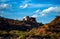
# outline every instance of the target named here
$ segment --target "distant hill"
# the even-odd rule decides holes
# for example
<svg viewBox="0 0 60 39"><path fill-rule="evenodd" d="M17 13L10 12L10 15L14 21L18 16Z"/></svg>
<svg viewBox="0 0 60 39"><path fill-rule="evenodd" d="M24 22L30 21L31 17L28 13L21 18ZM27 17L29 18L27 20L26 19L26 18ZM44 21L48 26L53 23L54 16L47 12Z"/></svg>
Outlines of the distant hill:
<svg viewBox="0 0 60 39"><path fill-rule="evenodd" d="M42 23L38 23L33 21L34 20L29 21L23 20L22 21L16 20L11 19L2 17L0 15L0 30L8 30L6 31L15 30L20 30L25 31L29 30L33 28L36 28L43 25ZM34 19L33 17L32 19Z"/></svg>

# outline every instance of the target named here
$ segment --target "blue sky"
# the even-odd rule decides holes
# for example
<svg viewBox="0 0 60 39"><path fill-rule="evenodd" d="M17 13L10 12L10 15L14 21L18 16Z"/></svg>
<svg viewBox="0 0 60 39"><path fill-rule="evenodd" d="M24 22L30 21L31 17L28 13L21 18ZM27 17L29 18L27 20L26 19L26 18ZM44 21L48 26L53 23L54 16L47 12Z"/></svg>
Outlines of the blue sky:
<svg viewBox="0 0 60 39"><path fill-rule="evenodd" d="M37 22L48 23L54 19L55 17L55 16L59 15L60 17L60 0L0 0L0 16L2 16L8 18L14 19L21 20L24 18L25 18L25 16L35 17L37 21Z"/></svg>

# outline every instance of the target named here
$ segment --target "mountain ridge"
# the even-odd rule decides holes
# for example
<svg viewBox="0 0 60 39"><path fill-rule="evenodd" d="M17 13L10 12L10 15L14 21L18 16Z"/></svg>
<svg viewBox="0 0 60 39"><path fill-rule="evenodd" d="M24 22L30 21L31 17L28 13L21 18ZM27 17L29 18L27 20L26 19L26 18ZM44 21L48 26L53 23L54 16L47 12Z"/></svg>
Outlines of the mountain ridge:
<svg viewBox="0 0 60 39"><path fill-rule="evenodd" d="M37 23L37 22L35 22L35 18L31 18L32 17L28 18L28 20L22 20L22 21L19 21L19 20L8 19L8 18L0 17L0 29L3 29L3 30L6 29L6 30L12 30L13 29L15 30L15 29L18 29L19 30L21 29L21 30L27 30L28 28L29 30L33 28L36 28L43 25L42 23ZM31 19L30 18L31 18Z"/></svg>

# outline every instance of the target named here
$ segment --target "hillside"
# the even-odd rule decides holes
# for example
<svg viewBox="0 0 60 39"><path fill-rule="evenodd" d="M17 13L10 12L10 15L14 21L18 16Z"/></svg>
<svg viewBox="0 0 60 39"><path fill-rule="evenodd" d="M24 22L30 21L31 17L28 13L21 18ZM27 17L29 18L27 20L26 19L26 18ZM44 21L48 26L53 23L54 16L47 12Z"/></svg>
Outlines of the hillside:
<svg viewBox="0 0 60 39"><path fill-rule="evenodd" d="M42 24L42 23L39 23L35 20L36 19L28 16L26 17L27 18L27 20L24 19L22 21L19 21L19 20L8 19L8 18L0 17L0 37L4 38L3 37L5 38L8 37L8 38L11 38L12 37L12 39L14 38L15 39L15 37L16 37L16 39L18 38L19 39L21 38L21 39L35 39L36 38L36 39L60 39L60 16L56 16L56 18L49 23L47 24ZM24 32L24 31L26 31ZM14 36L16 36L14 37ZM10 37L9 37L10 36Z"/></svg>
<svg viewBox="0 0 60 39"><path fill-rule="evenodd" d="M50 23L51 25L55 25L60 24L60 16L56 16L56 18L52 21Z"/></svg>
<svg viewBox="0 0 60 39"><path fill-rule="evenodd" d="M60 16L56 16L56 17L52 22L48 24L49 28L49 31L56 32L60 32Z"/></svg>
<svg viewBox="0 0 60 39"><path fill-rule="evenodd" d="M60 39L60 16L57 16L56 18L49 23L48 24L44 24L44 25L36 29L36 28L33 29L28 32L27 35L31 37L31 38L44 39Z"/></svg>
<svg viewBox="0 0 60 39"><path fill-rule="evenodd" d="M43 28L43 33L45 30L46 33L51 32L55 33L53 32L58 33L60 33L60 16L56 16L56 18L49 23L48 24L44 24L42 27L38 28L38 29L42 30Z"/></svg>
<svg viewBox="0 0 60 39"><path fill-rule="evenodd" d="M41 30L43 35L44 31L46 33L60 33L60 16L56 16L56 18L49 23L47 24L45 24L41 27L37 29L40 31L41 34Z"/></svg>

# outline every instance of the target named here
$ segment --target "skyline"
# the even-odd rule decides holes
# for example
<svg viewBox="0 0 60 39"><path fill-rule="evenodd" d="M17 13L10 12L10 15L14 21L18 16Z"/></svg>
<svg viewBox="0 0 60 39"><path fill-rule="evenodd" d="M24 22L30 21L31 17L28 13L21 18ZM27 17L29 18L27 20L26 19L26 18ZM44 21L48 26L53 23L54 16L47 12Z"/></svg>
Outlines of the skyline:
<svg viewBox="0 0 60 39"><path fill-rule="evenodd" d="M52 21L55 17L56 16L60 16L60 0L0 0L0 16L2 16L8 18L22 20L24 17L25 19L25 16L35 17L37 21L37 22L41 22L45 24L46 23L48 23Z"/></svg>

